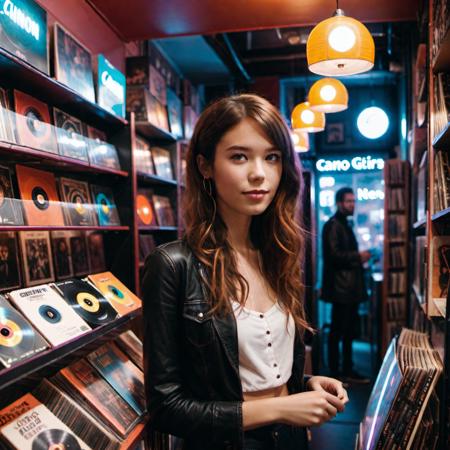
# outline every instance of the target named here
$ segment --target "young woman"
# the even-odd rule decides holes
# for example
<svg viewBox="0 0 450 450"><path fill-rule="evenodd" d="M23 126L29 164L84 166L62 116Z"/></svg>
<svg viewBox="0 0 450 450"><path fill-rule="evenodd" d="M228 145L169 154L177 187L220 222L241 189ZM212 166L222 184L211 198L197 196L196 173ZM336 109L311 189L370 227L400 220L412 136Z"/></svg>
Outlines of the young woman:
<svg viewBox="0 0 450 450"><path fill-rule="evenodd" d="M186 233L182 240L160 246L147 258L144 276L144 340L146 364L146 392L153 429L183 437L185 450L297 450L307 448L305 427L322 424L343 410L348 397L340 382L334 379L316 376L309 379L304 387L303 375L304 357L303 333L307 326L302 301L302 259L304 240L299 211L302 176L289 131L279 113L269 102L255 95L238 95L220 100L207 108L198 120L187 156L187 181L184 210Z"/></svg>

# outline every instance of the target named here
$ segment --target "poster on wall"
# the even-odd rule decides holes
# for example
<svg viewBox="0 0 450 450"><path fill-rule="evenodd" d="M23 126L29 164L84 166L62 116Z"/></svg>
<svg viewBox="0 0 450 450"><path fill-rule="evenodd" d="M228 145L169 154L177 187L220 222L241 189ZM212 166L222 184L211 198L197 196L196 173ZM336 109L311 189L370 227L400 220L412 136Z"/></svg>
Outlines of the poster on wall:
<svg viewBox="0 0 450 450"><path fill-rule="evenodd" d="M46 74L49 74L48 59L47 34L47 16L46 11L42 8L33 0L0 0L0 46Z"/></svg>

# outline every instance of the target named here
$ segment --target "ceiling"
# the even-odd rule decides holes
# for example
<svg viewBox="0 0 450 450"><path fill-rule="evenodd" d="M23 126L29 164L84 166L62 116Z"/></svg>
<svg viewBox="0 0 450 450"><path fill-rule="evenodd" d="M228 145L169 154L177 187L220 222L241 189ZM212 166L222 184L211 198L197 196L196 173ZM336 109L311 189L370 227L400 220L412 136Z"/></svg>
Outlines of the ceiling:
<svg viewBox="0 0 450 450"><path fill-rule="evenodd" d="M86 0L104 19L124 41L131 41L185 35L206 34L296 26L311 26L332 15L337 6L335 0L127 0ZM340 0L339 5L346 14L364 22L390 22L415 20L420 0Z"/></svg>

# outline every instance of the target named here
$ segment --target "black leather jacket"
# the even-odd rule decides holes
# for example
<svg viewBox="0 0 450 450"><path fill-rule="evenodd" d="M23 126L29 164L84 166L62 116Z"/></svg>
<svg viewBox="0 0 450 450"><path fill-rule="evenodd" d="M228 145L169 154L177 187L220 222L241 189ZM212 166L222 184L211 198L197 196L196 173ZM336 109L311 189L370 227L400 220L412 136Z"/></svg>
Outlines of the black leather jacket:
<svg viewBox="0 0 450 450"><path fill-rule="evenodd" d="M367 299L367 293L364 280L364 271L358 249L358 244L352 229L344 215L338 212L324 225L322 233L323 255L323 265L322 288L321 298L326 301L345 304L357 303Z"/></svg>
<svg viewBox="0 0 450 450"><path fill-rule="evenodd" d="M144 341L146 384L146 393L153 429L184 438L184 449L195 450L241 450L243 441L242 408L243 397L239 373L237 330L234 315L230 314L224 318L207 315L210 308L199 273L203 268L184 241L175 241L158 247L146 260L143 281ZM304 343L298 334L295 341L293 371L287 386L291 394L303 391Z"/></svg>

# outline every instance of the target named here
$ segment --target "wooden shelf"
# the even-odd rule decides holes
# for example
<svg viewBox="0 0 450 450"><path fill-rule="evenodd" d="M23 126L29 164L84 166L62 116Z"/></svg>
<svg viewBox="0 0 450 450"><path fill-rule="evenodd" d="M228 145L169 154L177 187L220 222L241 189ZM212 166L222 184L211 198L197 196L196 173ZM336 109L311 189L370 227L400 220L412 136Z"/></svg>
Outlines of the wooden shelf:
<svg viewBox="0 0 450 450"><path fill-rule="evenodd" d="M154 184L170 186L177 186L178 182L176 180L172 180L164 178L154 175L146 174L141 172L137 172L138 180L149 184Z"/></svg>
<svg viewBox="0 0 450 450"><path fill-rule="evenodd" d="M448 149L450 146L450 122L448 122L446 126L444 128L434 139L432 144L434 148L439 150L442 149Z"/></svg>
<svg viewBox="0 0 450 450"><path fill-rule="evenodd" d="M104 342L113 338L129 327L132 320L141 315L141 310L137 310L129 314L72 339L60 345L39 353L30 358L26 359L11 367L0 371L0 393L11 385L27 378L45 377L54 374L60 369L68 365L75 360L81 358L100 346Z"/></svg>
<svg viewBox="0 0 450 450"><path fill-rule="evenodd" d="M59 170L68 170L76 172L86 172L96 174L107 174L122 177L128 177L129 173L125 171L103 167L90 165L88 162L60 155L56 153L52 153L26 146L0 141L0 153L5 157L17 163L38 163L40 167L50 167Z"/></svg>
<svg viewBox="0 0 450 450"><path fill-rule="evenodd" d="M450 70L450 27L446 33L440 44L440 47L436 56L433 63L433 73L444 72Z"/></svg>
<svg viewBox="0 0 450 450"><path fill-rule="evenodd" d="M450 220L450 207L449 207L432 215L432 221L435 222L447 220Z"/></svg>
<svg viewBox="0 0 450 450"><path fill-rule="evenodd" d="M129 226L63 226L65 225L57 226L52 226L50 225L46 226L24 225L11 226L0 226L0 231L42 231L65 230L84 230L88 231L92 230L99 231L129 231Z"/></svg>
<svg viewBox="0 0 450 450"><path fill-rule="evenodd" d="M424 217L424 218L418 221L413 224L413 230L414 228L416 230L426 226L426 217Z"/></svg>
<svg viewBox="0 0 450 450"><path fill-rule="evenodd" d="M166 226L162 227L156 226L140 226L139 229L139 231L157 231L155 232L177 231L178 229L178 227Z"/></svg>
<svg viewBox="0 0 450 450"><path fill-rule="evenodd" d="M96 104L85 98L72 89L37 69L21 59L5 50L0 47L0 79L5 86L9 86L27 93L38 98L46 103L59 108L82 119L90 124L94 125L104 129L108 126L122 126L128 123L126 120L113 114Z"/></svg>
<svg viewBox="0 0 450 450"><path fill-rule="evenodd" d="M149 139L165 140L169 141L174 142L176 141L176 137L166 130L160 128L154 125L149 122L136 122L136 129L138 133Z"/></svg>

